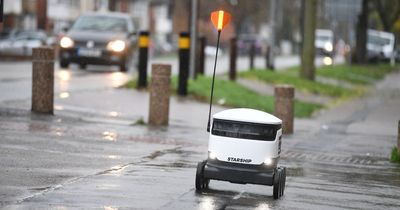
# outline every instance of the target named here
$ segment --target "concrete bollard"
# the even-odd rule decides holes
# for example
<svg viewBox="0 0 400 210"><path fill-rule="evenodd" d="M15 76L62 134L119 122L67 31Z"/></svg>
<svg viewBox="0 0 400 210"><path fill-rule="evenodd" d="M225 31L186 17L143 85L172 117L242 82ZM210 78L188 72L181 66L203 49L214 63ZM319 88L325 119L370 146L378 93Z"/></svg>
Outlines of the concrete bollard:
<svg viewBox="0 0 400 210"><path fill-rule="evenodd" d="M293 86L285 85L277 85L274 90L275 94L275 112L274 114L284 122L282 122L283 128L283 133L286 134L291 134L293 133L294 121L294 100L295 90Z"/></svg>
<svg viewBox="0 0 400 210"><path fill-rule="evenodd" d="M157 64L152 64L152 72L150 92L149 124L155 126L164 126L168 125L169 117L169 111L170 89L171 65Z"/></svg>
<svg viewBox="0 0 400 210"><path fill-rule="evenodd" d="M230 41L230 61L229 74L229 78L231 81L235 81L236 79L236 71L237 53L237 39L236 37L232 37Z"/></svg>
<svg viewBox="0 0 400 210"><path fill-rule="evenodd" d="M46 47L33 48L33 52L32 75L32 106L31 110L34 112L50 114L53 114L54 96L54 48Z"/></svg>

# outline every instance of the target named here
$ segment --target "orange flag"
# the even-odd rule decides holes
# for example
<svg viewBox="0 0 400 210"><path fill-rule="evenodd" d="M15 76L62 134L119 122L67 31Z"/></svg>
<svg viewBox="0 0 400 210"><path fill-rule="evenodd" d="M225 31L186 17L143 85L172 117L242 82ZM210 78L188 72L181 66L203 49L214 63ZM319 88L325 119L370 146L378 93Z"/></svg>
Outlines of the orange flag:
<svg viewBox="0 0 400 210"><path fill-rule="evenodd" d="M218 31L220 31L230 22L231 16L229 13L222 10L218 10L220 11L215 11L211 13L211 20L213 24Z"/></svg>

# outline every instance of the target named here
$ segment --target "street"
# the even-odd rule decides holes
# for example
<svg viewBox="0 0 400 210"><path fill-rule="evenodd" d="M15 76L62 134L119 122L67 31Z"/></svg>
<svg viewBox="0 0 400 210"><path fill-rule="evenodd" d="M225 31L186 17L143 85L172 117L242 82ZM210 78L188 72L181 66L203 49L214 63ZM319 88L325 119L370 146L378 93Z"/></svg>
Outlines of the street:
<svg viewBox="0 0 400 210"><path fill-rule="evenodd" d="M55 68L55 116L47 116L30 113L31 77L31 64L27 62L1 62L0 67L0 165L0 208L5 209L118 209L400 209L400 165L389 162L390 152L396 141L400 102L400 73L389 75L363 98L343 103L339 106L322 112L310 119L295 119L295 134L284 136L280 165L287 166L288 174L284 198L277 200L272 199L272 186L241 185L211 180L210 189L202 193L195 193L194 181L197 162L206 158L208 135L206 128L208 105L193 100L171 96L170 127L158 128L134 124L140 119L148 120L148 92L116 88L132 78L132 72L121 73L112 68L89 66L89 70L80 70L74 66L68 70ZM215 106L213 112L221 111L226 108ZM276 66L290 63L284 60Z"/></svg>

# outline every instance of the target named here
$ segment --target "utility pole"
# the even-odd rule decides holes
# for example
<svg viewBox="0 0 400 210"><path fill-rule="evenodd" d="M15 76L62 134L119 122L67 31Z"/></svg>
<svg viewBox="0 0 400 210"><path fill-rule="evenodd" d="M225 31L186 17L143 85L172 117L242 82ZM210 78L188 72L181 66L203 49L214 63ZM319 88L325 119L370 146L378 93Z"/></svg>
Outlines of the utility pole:
<svg viewBox="0 0 400 210"><path fill-rule="evenodd" d="M276 0L270 0L270 11L269 24L271 28L270 38L269 42L268 55L268 65L269 69L273 70L274 68L274 59L275 57L274 52L275 46L276 22L276 4L277 4Z"/></svg>
<svg viewBox="0 0 400 210"><path fill-rule="evenodd" d="M194 79L195 77L195 73L196 63L195 61L196 57L197 37L197 27L198 7L198 0L191 0L191 11L190 30L190 43L189 70L189 78Z"/></svg>

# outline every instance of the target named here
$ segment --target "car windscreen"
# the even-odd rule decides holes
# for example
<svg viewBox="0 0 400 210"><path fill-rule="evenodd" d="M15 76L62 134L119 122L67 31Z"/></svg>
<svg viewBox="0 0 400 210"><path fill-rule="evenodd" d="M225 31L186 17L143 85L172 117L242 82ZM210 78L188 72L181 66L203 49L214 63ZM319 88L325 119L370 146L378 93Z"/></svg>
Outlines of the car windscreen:
<svg viewBox="0 0 400 210"><path fill-rule="evenodd" d="M390 43L390 39L385 38L378 36L369 34L368 37L368 43L372 43L373 44L382 46L387 45L391 44Z"/></svg>
<svg viewBox="0 0 400 210"><path fill-rule="evenodd" d="M217 119L214 119L211 133L213 135L233 138L248 139L257 140L270 141L274 141L276 137L276 133L281 127L281 125L265 124L254 123L234 121Z"/></svg>
<svg viewBox="0 0 400 210"><path fill-rule="evenodd" d="M21 33L17 33L14 38L17 40L42 40L42 41L46 40L47 37L45 33L41 32L19 32Z"/></svg>
<svg viewBox="0 0 400 210"><path fill-rule="evenodd" d="M329 36L323 36L317 35L315 39L318 40L325 42L330 42L331 41L331 37Z"/></svg>
<svg viewBox="0 0 400 210"><path fill-rule="evenodd" d="M127 24L125 19L123 18L104 16L80 16L82 17L78 18L74 25L72 26L71 30L90 31L107 31L122 32L126 32L127 30Z"/></svg>

